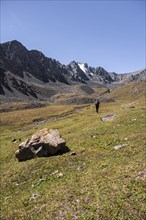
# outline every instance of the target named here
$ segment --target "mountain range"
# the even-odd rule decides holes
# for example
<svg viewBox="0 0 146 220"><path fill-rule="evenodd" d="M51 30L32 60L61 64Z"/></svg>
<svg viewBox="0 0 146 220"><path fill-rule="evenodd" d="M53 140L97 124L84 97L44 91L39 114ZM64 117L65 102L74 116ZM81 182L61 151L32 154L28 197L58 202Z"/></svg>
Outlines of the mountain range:
<svg viewBox="0 0 146 220"><path fill-rule="evenodd" d="M74 61L71 62L67 65L62 64L58 61L54 59L46 57L42 52L35 50L29 50L18 41L12 41L0 44L0 99L3 100L49 100L53 102L58 99L59 100L64 93L67 96L74 96L79 95L83 98L86 93L88 95L96 93L98 88L101 88L100 93L108 92L113 89L126 84L136 81L141 81L145 80L146 73L146 69L141 70L130 73L118 74L114 72L107 72L104 68L100 67L91 67L86 63L82 63Z"/></svg>

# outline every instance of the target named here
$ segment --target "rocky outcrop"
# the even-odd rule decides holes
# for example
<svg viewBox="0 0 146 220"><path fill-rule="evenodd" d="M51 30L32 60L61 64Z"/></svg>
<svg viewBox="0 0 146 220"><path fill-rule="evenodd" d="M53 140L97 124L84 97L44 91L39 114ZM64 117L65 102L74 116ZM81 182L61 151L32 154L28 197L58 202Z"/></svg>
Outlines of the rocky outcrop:
<svg viewBox="0 0 146 220"><path fill-rule="evenodd" d="M32 135L32 137L19 145L19 149L15 152L16 157L18 160L19 161L23 161L31 159L35 157L46 157L61 154L65 153L69 151L69 149L66 145L66 143L64 139L62 139L58 131L53 129L47 130L49 129L45 128L41 130Z"/></svg>

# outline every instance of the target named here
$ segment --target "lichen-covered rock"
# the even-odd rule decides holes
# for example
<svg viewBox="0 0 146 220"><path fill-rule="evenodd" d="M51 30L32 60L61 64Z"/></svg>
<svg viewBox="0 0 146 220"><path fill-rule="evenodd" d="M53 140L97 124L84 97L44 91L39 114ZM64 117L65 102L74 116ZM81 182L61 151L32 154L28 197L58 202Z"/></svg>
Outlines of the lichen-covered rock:
<svg viewBox="0 0 146 220"><path fill-rule="evenodd" d="M57 130L44 128L44 129L41 130L37 132L29 139L28 139L24 142L23 142L19 145L19 149L15 152L16 158L17 156L18 161L23 161L31 159L35 157L45 157L60 154L64 153L69 151L69 149L66 145L65 140L61 138L58 131Z"/></svg>

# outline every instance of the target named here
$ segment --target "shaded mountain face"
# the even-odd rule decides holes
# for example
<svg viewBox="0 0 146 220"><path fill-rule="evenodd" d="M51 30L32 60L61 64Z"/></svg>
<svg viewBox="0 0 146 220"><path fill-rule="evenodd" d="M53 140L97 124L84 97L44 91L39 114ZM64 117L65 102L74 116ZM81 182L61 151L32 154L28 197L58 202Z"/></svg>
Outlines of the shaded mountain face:
<svg viewBox="0 0 146 220"><path fill-rule="evenodd" d="M134 81L143 80L146 74L146 70L139 71L132 73L122 74L110 73L101 67L90 67L87 63L83 64L75 61L73 61L67 65L63 65L58 61L54 59L46 57L44 54L39 51L35 50L27 50L20 42L16 41L7 42L0 45L0 95L3 96L19 97L21 100L25 97L37 99L46 99L57 93L60 91L58 87L61 87L61 91L65 90L64 89L64 85L70 85L71 89L71 86L76 84L92 84L96 85L103 84L110 85L128 83Z"/></svg>
<svg viewBox="0 0 146 220"><path fill-rule="evenodd" d="M29 75L30 74L45 83L51 81L55 82L57 80L61 82L67 83L66 78L65 80L66 69L57 61L53 59L45 57L42 53L36 50L33 50L29 51L20 43L16 41L12 41L7 43L1 44L1 48L0 48L2 55L0 58L0 62L3 68L4 68L8 71L12 72L14 74L23 78L25 73Z"/></svg>

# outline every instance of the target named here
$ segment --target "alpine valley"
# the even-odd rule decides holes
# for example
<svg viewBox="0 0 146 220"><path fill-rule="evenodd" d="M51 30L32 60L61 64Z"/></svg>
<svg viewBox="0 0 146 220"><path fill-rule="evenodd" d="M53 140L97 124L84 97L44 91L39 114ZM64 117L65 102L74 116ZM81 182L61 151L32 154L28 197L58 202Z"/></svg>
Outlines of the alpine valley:
<svg viewBox="0 0 146 220"><path fill-rule="evenodd" d="M146 69L130 73L119 74L115 73L110 73L101 67L94 68L86 64L73 61L66 66L51 58L48 58L38 51L34 50L28 51L18 40L0 44L0 125L0 141L1 145L0 150L1 184L0 199L1 211L0 215L2 220L146 220L145 191L146 172L145 143L145 124L146 120L145 93L146 84L145 79ZM97 114L94 104L97 97L100 101L100 106Z"/></svg>
<svg viewBox="0 0 146 220"><path fill-rule="evenodd" d="M67 104L74 103L78 104L83 103L91 103L97 97L104 101L106 100L111 101L110 99L107 99L106 95L112 91L120 87L126 86L132 83L136 83L139 88L141 87L141 82L144 83L146 74L146 69L139 70L131 73L118 74L114 72L107 72L104 68L100 67L91 67L86 63L82 63L74 61L70 62L68 65L64 65L55 59L49 58L39 51L35 50L29 50L18 41L12 41L0 44L0 100L4 102L9 101L47 101L50 103L65 103Z"/></svg>

